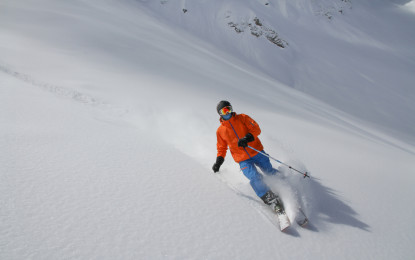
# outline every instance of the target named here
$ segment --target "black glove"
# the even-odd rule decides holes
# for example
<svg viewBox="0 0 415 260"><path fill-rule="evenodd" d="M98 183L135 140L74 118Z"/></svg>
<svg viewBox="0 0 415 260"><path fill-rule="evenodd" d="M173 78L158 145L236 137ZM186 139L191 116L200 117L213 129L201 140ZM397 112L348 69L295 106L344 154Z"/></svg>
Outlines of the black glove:
<svg viewBox="0 0 415 260"><path fill-rule="evenodd" d="M215 173L219 171L220 166L223 164L224 160L225 159L221 156L218 156L216 159L216 161L212 168Z"/></svg>
<svg viewBox="0 0 415 260"><path fill-rule="evenodd" d="M240 147L244 147L244 148L248 146L248 143L253 141L255 140L254 136L250 133L249 132L246 136L240 139L239 138L238 145Z"/></svg>

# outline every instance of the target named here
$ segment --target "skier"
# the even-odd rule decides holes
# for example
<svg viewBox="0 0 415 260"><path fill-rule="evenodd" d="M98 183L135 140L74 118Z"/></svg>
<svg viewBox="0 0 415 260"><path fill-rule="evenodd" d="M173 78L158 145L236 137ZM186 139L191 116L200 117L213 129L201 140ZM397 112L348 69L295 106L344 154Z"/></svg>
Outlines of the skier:
<svg viewBox="0 0 415 260"><path fill-rule="evenodd" d="M284 213L284 209L281 201L270 189L263 181L263 176L257 171L256 165L260 168L262 172L268 175L274 175L278 173L277 169L273 168L268 157L249 148L248 145L257 150L264 152L262 144L258 137L261 132L259 125L248 115L235 113L232 108L230 102L223 100L218 103L217 107L217 111L220 116L220 125L217 130L217 158L212 168L215 173L219 171L219 169L223 163L229 146L229 148L235 162L239 163L241 169L244 175L250 180L250 184L258 197L260 197L265 204L269 205L272 209L278 213Z"/></svg>

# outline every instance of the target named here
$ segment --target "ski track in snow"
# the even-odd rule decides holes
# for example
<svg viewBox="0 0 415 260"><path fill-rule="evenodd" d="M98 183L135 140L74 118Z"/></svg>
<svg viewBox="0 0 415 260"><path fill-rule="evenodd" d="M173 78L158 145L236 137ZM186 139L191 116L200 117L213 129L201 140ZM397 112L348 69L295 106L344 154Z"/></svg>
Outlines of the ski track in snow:
<svg viewBox="0 0 415 260"><path fill-rule="evenodd" d="M38 80L31 76L11 69L5 66L0 64L0 71L8 75L20 80L24 82L40 88L58 97L70 99L76 102L95 107L106 112L111 115L121 117L129 113L128 109L113 105L107 102L101 100L90 95L75 90Z"/></svg>

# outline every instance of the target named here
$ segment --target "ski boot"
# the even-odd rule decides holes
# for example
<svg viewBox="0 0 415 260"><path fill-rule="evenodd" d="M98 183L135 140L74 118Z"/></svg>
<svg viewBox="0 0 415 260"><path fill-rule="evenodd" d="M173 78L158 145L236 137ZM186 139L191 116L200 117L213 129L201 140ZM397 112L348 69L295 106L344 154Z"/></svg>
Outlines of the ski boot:
<svg viewBox="0 0 415 260"><path fill-rule="evenodd" d="M285 214L284 206L278 196L274 194L270 189L265 195L261 197L261 198L265 204L269 205L273 211L274 211L278 214Z"/></svg>
<svg viewBox="0 0 415 260"><path fill-rule="evenodd" d="M285 212L282 202L277 195L275 195L270 189L265 195L261 197L265 204L269 205L273 211L275 211L277 215L280 229L281 231L285 231L291 224L289 219L286 213Z"/></svg>

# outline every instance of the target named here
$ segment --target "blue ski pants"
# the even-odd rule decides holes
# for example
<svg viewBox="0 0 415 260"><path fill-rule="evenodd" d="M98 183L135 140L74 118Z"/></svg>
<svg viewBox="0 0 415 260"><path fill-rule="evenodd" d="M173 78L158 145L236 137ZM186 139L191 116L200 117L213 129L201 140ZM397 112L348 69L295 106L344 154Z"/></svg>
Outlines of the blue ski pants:
<svg viewBox="0 0 415 260"><path fill-rule="evenodd" d="M250 184L257 195L257 196L261 197L265 195L269 188L263 181L263 177L257 170L256 166L258 166L264 174L270 175L274 175L278 173L277 169L273 168L268 157L260 153L256 154L258 155L244 161L239 162L240 167L244 175L250 180Z"/></svg>

